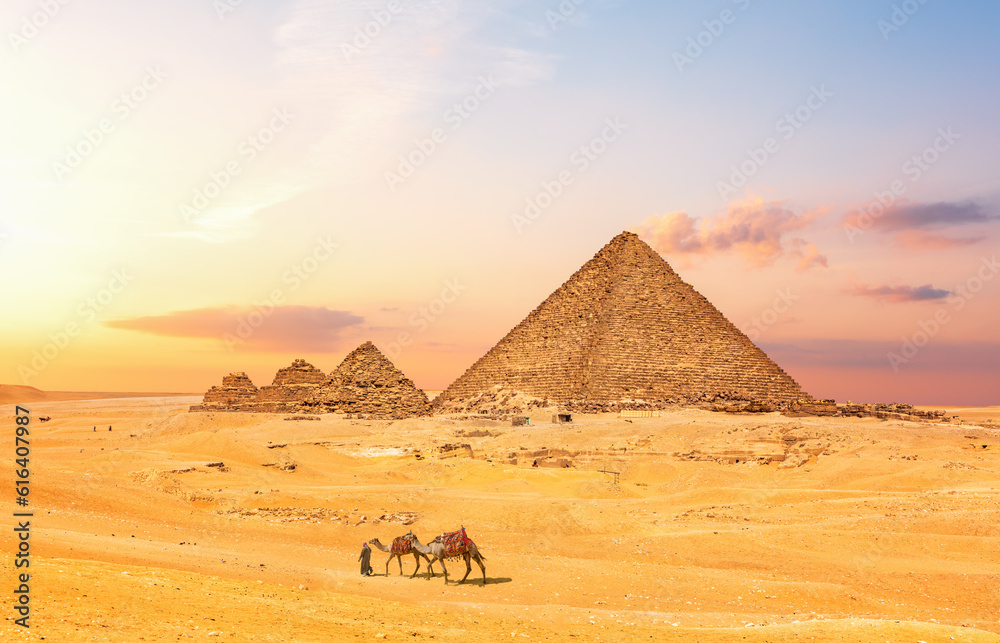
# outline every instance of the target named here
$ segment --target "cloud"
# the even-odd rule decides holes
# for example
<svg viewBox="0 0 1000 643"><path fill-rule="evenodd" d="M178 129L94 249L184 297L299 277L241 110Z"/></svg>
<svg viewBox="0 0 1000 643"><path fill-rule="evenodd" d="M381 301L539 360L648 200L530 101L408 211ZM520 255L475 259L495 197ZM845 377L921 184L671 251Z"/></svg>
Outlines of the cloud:
<svg viewBox="0 0 1000 643"><path fill-rule="evenodd" d="M781 201L765 201L757 198L731 203L723 216L694 219L684 212L674 212L647 218L632 229L662 254L685 254L710 255L736 251L751 265L759 267L770 265L780 258L799 258L797 270L805 270L815 266L828 267L827 258L805 239L790 235L810 227L823 212L816 211L798 215Z"/></svg>
<svg viewBox="0 0 1000 643"><path fill-rule="evenodd" d="M910 286L882 286L874 287L862 284L851 289L850 294L857 296L870 297L897 303L901 302L932 301L944 299L951 295L951 291L934 288L929 284L916 287Z"/></svg>
<svg viewBox="0 0 1000 643"><path fill-rule="evenodd" d="M892 207L876 220L876 227L887 230L899 230L919 228L936 228L987 222L997 219L985 213L981 206L972 202L958 203L939 202L930 204L904 204Z"/></svg>
<svg viewBox="0 0 1000 643"><path fill-rule="evenodd" d="M828 262L827 256L820 253L813 244L805 242L801 239L792 239L792 244L798 249L790 253L794 256L798 256L799 260L797 264L796 271L801 272L805 271L814 266L828 268Z"/></svg>
<svg viewBox="0 0 1000 643"><path fill-rule="evenodd" d="M289 0L278 14L281 19L272 26L273 62L259 81L262 95L281 97L278 106L289 109L293 122L254 163L255 180L237 181L186 225L162 235L218 243L241 241L256 235L267 208L289 201L313 189L355 184L392 168L398 155L409 150L415 137L427 138L434 129L448 127L442 118L446 108L471 96L484 78L500 88L531 85L552 78L557 58L544 52L512 46L514 10L523 0L402 0L399 11L389 12L387 0ZM255 133L260 125L255 124L243 136Z"/></svg>
<svg viewBox="0 0 1000 643"><path fill-rule="evenodd" d="M966 246L977 243L985 239L987 235L966 236L962 237L948 236L923 230L903 230L896 233L894 241L896 245L909 248L930 249L942 249Z"/></svg>
<svg viewBox="0 0 1000 643"><path fill-rule="evenodd" d="M786 368L854 369L892 372L887 356L889 352L900 352L900 340L856 340L813 338L805 338L786 343L774 343L762 342L760 346L772 360ZM979 373L1000 374L1000 343L990 341L957 343L934 340L920 349L919 354L906 365L906 369L923 371L931 373Z"/></svg>
<svg viewBox="0 0 1000 643"><path fill-rule="evenodd" d="M274 39L278 47L275 67L283 75L286 92L303 112L302 120L326 125L313 132L305 164L324 177L333 171L345 177L365 176L375 168L380 171L413 139L412 122L424 122L427 133L444 124L440 117L448 106L465 98L476 89L481 77L491 77L499 87L529 85L552 77L555 59L544 53L508 46L507 25L513 19L504 12L519 3L514 0L407 0L383 27L373 28L373 12L386 15L386 0L296 0L291 3L286 21L276 29Z"/></svg>
<svg viewBox="0 0 1000 643"><path fill-rule="evenodd" d="M244 340L236 343L241 350L265 352L305 351L312 352L334 352L341 330L363 323L363 318L346 311L331 310L325 307L297 306L279 306L272 309L268 315L251 308L229 307L206 308L172 312L164 315L140 317L103 322L108 327L123 330L130 330L168 337L218 339L221 343L230 338Z"/></svg>
<svg viewBox="0 0 1000 643"><path fill-rule="evenodd" d="M844 225L863 231L871 230L893 236L896 245L912 248L937 249L963 246L977 243L987 237L983 234L957 236L946 234L947 230L957 227L996 223L1000 218L989 213L980 205L974 202L941 202L922 204L905 202L895 204L884 210L878 207L870 208L866 211L853 211L844 216Z"/></svg>

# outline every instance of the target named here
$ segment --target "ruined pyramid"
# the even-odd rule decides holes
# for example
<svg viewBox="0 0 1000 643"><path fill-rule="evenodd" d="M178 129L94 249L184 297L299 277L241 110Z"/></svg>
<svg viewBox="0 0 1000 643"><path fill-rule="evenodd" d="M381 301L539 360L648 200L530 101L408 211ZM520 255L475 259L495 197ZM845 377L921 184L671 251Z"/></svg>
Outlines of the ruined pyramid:
<svg viewBox="0 0 1000 643"><path fill-rule="evenodd" d="M657 253L634 233L623 232L612 240L451 385L435 401L435 407L471 398L497 386L558 402L581 401L601 403L637 400L650 402L702 395L737 394L749 399L790 400L807 397L798 384L730 322L708 300L681 279Z"/></svg>
<svg viewBox="0 0 1000 643"><path fill-rule="evenodd" d="M303 359L295 359L291 366L278 370L271 385L261 387L256 400L257 404L255 410L261 412L285 413L299 411L303 401L307 400L314 396L316 390L327 378L323 372L307 362Z"/></svg>
<svg viewBox="0 0 1000 643"><path fill-rule="evenodd" d="M191 407L190 411L212 411L219 410L223 411L250 405L255 402L259 393L258 389L244 372L234 372L223 377L222 386L212 386L205 394L202 403Z"/></svg>
<svg viewBox="0 0 1000 643"><path fill-rule="evenodd" d="M284 413L324 413L333 412L366 415L383 418L403 418L430 414L430 405L427 397L370 342L366 342L348 355L336 370L328 376L304 360L296 358L290 366L278 370L271 385L257 388L243 371L224 376L222 385L211 387L200 404L189 407L191 412L210 411Z"/></svg>
<svg viewBox="0 0 1000 643"><path fill-rule="evenodd" d="M364 414L382 417L410 417L430 414L430 404L424 392L418 388L369 341L363 344L348 355L316 392L315 397L309 402L320 412L335 412L353 414Z"/></svg>

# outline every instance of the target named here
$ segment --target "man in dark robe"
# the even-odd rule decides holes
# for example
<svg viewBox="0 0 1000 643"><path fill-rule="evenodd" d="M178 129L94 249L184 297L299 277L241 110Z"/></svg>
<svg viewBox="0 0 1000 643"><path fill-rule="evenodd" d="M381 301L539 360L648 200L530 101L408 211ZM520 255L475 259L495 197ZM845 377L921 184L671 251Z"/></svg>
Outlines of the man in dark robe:
<svg viewBox="0 0 1000 643"><path fill-rule="evenodd" d="M373 570L370 563L371 550L367 542L365 542L359 558L361 565L361 575L369 576L373 574Z"/></svg>

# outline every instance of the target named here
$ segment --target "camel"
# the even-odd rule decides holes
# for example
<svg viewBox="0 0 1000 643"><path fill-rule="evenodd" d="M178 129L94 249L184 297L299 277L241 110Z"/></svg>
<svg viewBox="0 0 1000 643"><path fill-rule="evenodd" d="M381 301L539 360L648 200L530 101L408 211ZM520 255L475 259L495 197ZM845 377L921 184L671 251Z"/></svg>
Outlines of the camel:
<svg viewBox="0 0 1000 643"><path fill-rule="evenodd" d="M468 548L463 552L451 555L445 555L445 547L440 535L426 545L421 544L412 532L404 536L411 541L413 550L431 558L428 564L429 570L434 561L439 561L444 573L446 585L448 581L448 573L444 562L445 558L452 558L463 557L466 563L467 570L460 583L464 583L471 571L471 560L475 560L482 570L483 576L483 586L487 583L484 563L485 557L479 552L475 543L468 539Z"/></svg>
<svg viewBox="0 0 1000 643"><path fill-rule="evenodd" d="M415 551L411 543L410 537L416 538L410 531L409 534L395 538L391 547L387 547L380 542L378 538L372 539L368 542L381 551L391 555L386 562L385 575L388 576L388 570L389 564L394 557L398 559L401 575L403 574L402 563L402 556L408 554L412 553L416 561L416 567L411 577L412 579L419 570L421 555L428 561L428 572L432 577L434 574L432 568L432 562L425 554Z"/></svg>

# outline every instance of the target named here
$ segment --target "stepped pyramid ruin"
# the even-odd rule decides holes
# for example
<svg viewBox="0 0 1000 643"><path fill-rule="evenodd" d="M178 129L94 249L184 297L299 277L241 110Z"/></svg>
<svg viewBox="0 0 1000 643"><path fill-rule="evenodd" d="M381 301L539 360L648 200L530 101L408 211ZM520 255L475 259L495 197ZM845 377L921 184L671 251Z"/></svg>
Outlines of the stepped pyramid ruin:
<svg viewBox="0 0 1000 643"><path fill-rule="evenodd" d="M202 411L225 410L231 407L243 406L255 403L259 393L258 389L244 372L234 372L223 377L222 386L212 386L205 394L202 404L191 407L192 411L197 410Z"/></svg>
<svg viewBox="0 0 1000 643"><path fill-rule="evenodd" d="M734 326L709 301L681 279L657 253L634 233L620 233L434 400L435 408L468 399L500 387L560 403L577 401L599 404L638 400L654 403L698 396L735 395L749 399L790 400L807 397L801 387Z"/></svg>
<svg viewBox="0 0 1000 643"><path fill-rule="evenodd" d="M222 385L210 387L201 404L190 407L190 411L226 411L288 413L321 413L332 412L368 415L389 418L403 418L430 414L430 405L427 397L370 342L366 342L347 356L336 370L328 376L304 360L296 358L290 367L279 369L271 385L257 388L243 371L224 376Z"/></svg>
<svg viewBox="0 0 1000 643"><path fill-rule="evenodd" d="M317 388L326 380L326 375L320 370L302 359L295 359L291 366L279 370L270 386L261 387L257 399L257 411L282 413L287 412L295 412L301 409L303 402L312 398L316 393Z"/></svg>
<svg viewBox="0 0 1000 643"><path fill-rule="evenodd" d="M431 409L429 401L423 391L419 389L380 352L372 342L366 342L349 354L320 388L312 402L319 405L325 412L335 412L403 417L428 415Z"/></svg>

